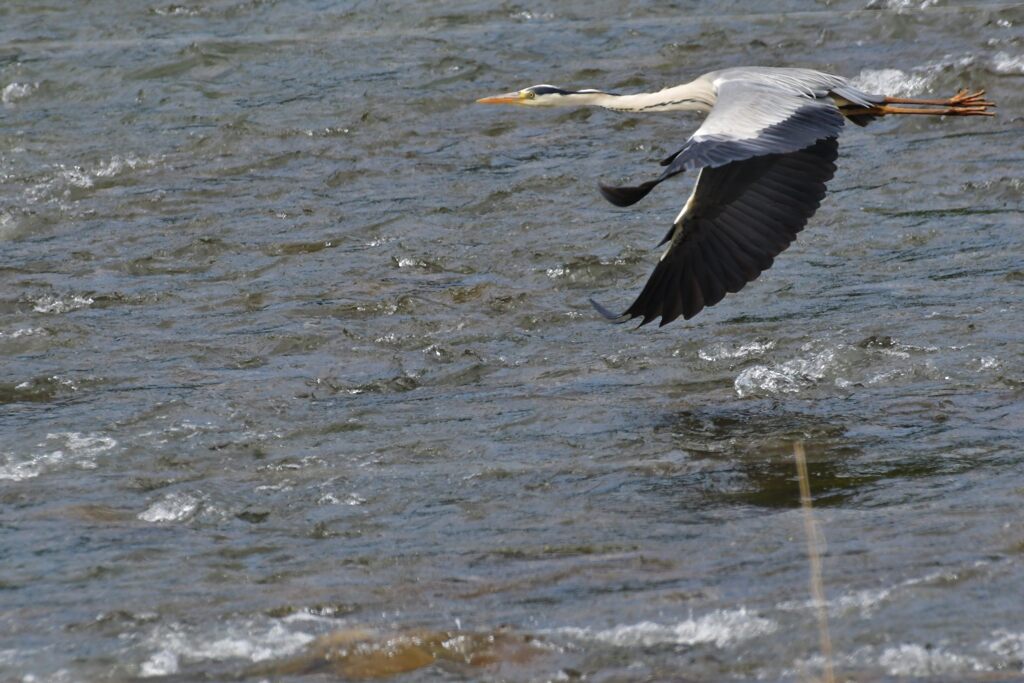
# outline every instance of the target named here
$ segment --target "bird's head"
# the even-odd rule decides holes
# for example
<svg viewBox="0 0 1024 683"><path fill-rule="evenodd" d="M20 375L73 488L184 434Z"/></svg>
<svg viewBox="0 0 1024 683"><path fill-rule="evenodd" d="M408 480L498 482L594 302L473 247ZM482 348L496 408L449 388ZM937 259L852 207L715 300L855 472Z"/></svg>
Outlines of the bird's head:
<svg viewBox="0 0 1024 683"><path fill-rule="evenodd" d="M542 84L500 95L478 99L476 103L489 104L509 104L539 107L568 106L588 104L592 96L607 94L597 90L568 91L551 85Z"/></svg>

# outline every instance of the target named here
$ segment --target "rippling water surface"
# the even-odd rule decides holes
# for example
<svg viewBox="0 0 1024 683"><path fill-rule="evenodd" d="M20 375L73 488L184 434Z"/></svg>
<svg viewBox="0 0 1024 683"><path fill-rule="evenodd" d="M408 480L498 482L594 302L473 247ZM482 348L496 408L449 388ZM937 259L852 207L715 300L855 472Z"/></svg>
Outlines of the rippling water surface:
<svg viewBox="0 0 1024 683"><path fill-rule="evenodd" d="M819 523L828 543L822 566L838 671L861 678L987 679L1022 675L1024 656L1024 218L1024 8L1014 3L895 0L785 1L769 13L742 1L557 4L216 0L175 3L6 0L0 16L0 679L25 681L172 678L359 679L404 672L402 680L802 680L822 670L792 455L794 441L806 443ZM634 91L676 84L710 69L748 64L809 66L839 72L891 94L951 93L961 86L985 87L1001 107L998 119L884 121L845 133L832 193L797 243L760 280L689 322L641 329L605 325L588 306L588 296L622 307L639 291L692 177L668 183L631 211L600 201L595 182L646 178L698 123L692 116L479 107L475 98L537 83Z"/></svg>

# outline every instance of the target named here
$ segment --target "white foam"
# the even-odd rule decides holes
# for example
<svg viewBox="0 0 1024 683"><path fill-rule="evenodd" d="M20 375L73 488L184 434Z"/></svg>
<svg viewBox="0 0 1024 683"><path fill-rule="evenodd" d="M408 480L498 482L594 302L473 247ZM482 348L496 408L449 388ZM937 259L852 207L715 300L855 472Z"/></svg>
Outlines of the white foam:
<svg viewBox="0 0 1024 683"><path fill-rule="evenodd" d="M734 381L734 389L740 397L762 394L775 394L796 393L821 381L837 363L837 352L835 348L828 348L803 358L796 358L773 366L763 365L755 365L741 371ZM808 345L802 348L808 351Z"/></svg>
<svg viewBox="0 0 1024 683"><path fill-rule="evenodd" d="M509 14L509 18L526 21L539 20L548 20L553 19L555 15L553 13L547 12L539 13L527 10L523 10L521 11L513 12Z"/></svg>
<svg viewBox="0 0 1024 683"><path fill-rule="evenodd" d="M239 659L257 662L292 654L313 640L313 636L305 632L288 630L278 621L268 626L246 623L228 626L217 633L186 633L182 627L175 625L159 628L147 639L148 643L156 648L152 655L140 665L139 674L146 677L167 675L177 673L182 663Z"/></svg>
<svg viewBox="0 0 1024 683"><path fill-rule="evenodd" d="M867 616L879 605L890 597L893 589L882 588L884 589L869 589L857 591L853 593L839 596L826 602L829 610L832 614L841 614L853 610L859 611L862 616Z"/></svg>
<svg viewBox="0 0 1024 683"><path fill-rule="evenodd" d="M20 679L20 683L80 683L82 679L67 669L63 668L43 676L38 676L31 673L26 674Z"/></svg>
<svg viewBox="0 0 1024 683"><path fill-rule="evenodd" d="M78 391L78 386L72 379L56 375L37 379L26 380L16 385L14 389L21 390L27 390L32 388L34 384L38 383L51 386L59 385L72 391Z"/></svg>
<svg viewBox="0 0 1024 683"><path fill-rule="evenodd" d="M46 295L35 301L33 311L41 313L53 313L60 314L92 305L94 301L91 297L85 296L81 296L76 294L62 297L50 295Z"/></svg>
<svg viewBox="0 0 1024 683"><path fill-rule="evenodd" d="M332 493L326 493L318 497L317 504L322 505L340 505L357 506L365 504L367 499L356 493L351 493L344 499L340 498Z"/></svg>
<svg viewBox="0 0 1024 683"><path fill-rule="evenodd" d="M908 578L889 587L865 589L841 595L827 600L826 605L832 616L841 616L846 612L858 609L863 617L868 617L877 606L899 594L903 589L940 582L948 582L955 581L963 575L965 569L946 569L933 572L917 577ZM785 610L812 609L817 605L812 599L802 601L789 601L781 603L776 607ZM972 562L969 568L973 569L990 564L984 560Z"/></svg>
<svg viewBox="0 0 1024 683"><path fill-rule="evenodd" d="M143 677L165 676L177 673L179 669L179 661L178 657L175 653L168 650L161 650L153 655L140 666L139 675Z"/></svg>
<svg viewBox="0 0 1024 683"><path fill-rule="evenodd" d="M174 492L169 494L149 507L138 515L139 520L156 523L163 522L177 522L187 520L198 510L201 500L197 497L187 493Z"/></svg>
<svg viewBox="0 0 1024 683"><path fill-rule="evenodd" d="M915 73L911 74L898 69L889 68L877 70L867 69L861 71L852 81L853 85L866 92L899 97L904 97L919 94L926 90L935 80L935 75L928 73Z"/></svg>
<svg viewBox="0 0 1024 683"><path fill-rule="evenodd" d="M755 615L742 608L737 610L717 610L695 619L691 618L675 624L663 624L647 621L629 625L622 625L598 631L587 628L565 628L554 631L577 639L594 640L622 647L644 647L662 644L680 644L689 645L703 643L713 644L720 648L759 636L769 634L777 630L778 625L775 621Z"/></svg>
<svg viewBox="0 0 1024 683"><path fill-rule="evenodd" d="M201 14L202 10L196 7L190 7L172 4L164 8L153 8L151 11L160 16L197 16Z"/></svg>
<svg viewBox="0 0 1024 683"><path fill-rule="evenodd" d="M891 676L927 676L961 674L971 671L989 671L992 667L974 657L952 653L937 647L926 647L915 644L903 644L898 646L886 648L879 657L879 664L887 670Z"/></svg>
<svg viewBox="0 0 1024 683"><path fill-rule="evenodd" d="M76 455L92 456L111 449L117 444L115 439L108 437L98 436L94 434L84 435L77 432L67 432L69 433L47 434L47 439L64 439L70 452Z"/></svg>
<svg viewBox="0 0 1024 683"><path fill-rule="evenodd" d="M6 239L16 234L18 223L13 214L8 211L0 211L0 239Z"/></svg>
<svg viewBox="0 0 1024 683"><path fill-rule="evenodd" d="M703 348L698 351L698 355L702 360L713 362L720 360L727 360L740 359L752 356L759 356L775 347L775 340L755 340L734 347L721 343L715 343L707 348Z"/></svg>
<svg viewBox="0 0 1024 683"><path fill-rule="evenodd" d="M59 184L62 180L65 184L80 188L88 188L94 186L94 180L88 171L77 165L69 167L61 165L59 171L51 183Z"/></svg>
<svg viewBox="0 0 1024 683"><path fill-rule="evenodd" d="M299 622L309 622L330 625L332 629L336 628L339 623L339 617L343 611L338 607L321 606L319 607L307 607L285 617L281 618L282 622L287 624Z"/></svg>
<svg viewBox="0 0 1024 683"><path fill-rule="evenodd" d="M151 167L158 162L160 158L142 159L132 156L123 157L115 155L106 161L102 161L90 168L74 165L57 164L53 169L52 176L30 187L25 191L24 196L28 203L36 203L69 199L71 188L93 188L97 178L112 178L128 170Z"/></svg>
<svg viewBox="0 0 1024 683"><path fill-rule="evenodd" d="M18 100L28 97L32 92L38 88L39 83L22 83L12 82L3 88L0 92L0 101L5 105L9 105Z"/></svg>
<svg viewBox="0 0 1024 683"><path fill-rule="evenodd" d="M84 469L92 469L96 467L94 457L112 449L118 444L113 438L91 434L84 434L77 432L47 434L46 442L39 445L45 447L48 441L64 441L63 447L55 450L48 450L31 456L27 459L19 460L8 454L3 455L0 464L0 480L20 481L36 477L45 472L50 471L69 463Z"/></svg>
<svg viewBox="0 0 1024 683"><path fill-rule="evenodd" d="M870 616L875 607L890 598L893 588L884 588L880 589L866 589L838 596L827 600L825 604L830 616L841 616L850 611L859 611L863 617ZM786 601L777 605L778 609L795 611L806 609L816 609L817 603L812 600L803 600L801 601Z"/></svg>
<svg viewBox="0 0 1024 683"><path fill-rule="evenodd" d="M1010 55L1009 53L1001 52L993 57L991 67L994 72L1000 74L1014 74L1019 75L1024 74L1024 56L1020 55Z"/></svg>
<svg viewBox="0 0 1024 683"><path fill-rule="evenodd" d="M95 168L92 173L96 177L111 177L121 173L125 168L133 170L144 162L140 159L131 156L124 158L114 155L108 162L102 163Z"/></svg>
<svg viewBox="0 0 1024 683"><path fill-rule="evenodd" d="M1014 632L1003 630L998 630L993 633L993 638L984 644L987 650L995 654L1018 661L1024 659L1024 632Z"/></svg>
<svg viewBox="0 0 1024 683"><path fill-rule="evenodd" d="M926 9L938 4L938 0L872 0L866 7L869 9L885 9L899 11L918 9Z"/></svg>
<svg viewBox="0 0 1024 683"><path fill-rule="evenodd" d="M0 339L17 339L26 336L33 336L46 334L46 330L38 327L27 327L25 328L17 328L10 332L0 332Z"/></svg>

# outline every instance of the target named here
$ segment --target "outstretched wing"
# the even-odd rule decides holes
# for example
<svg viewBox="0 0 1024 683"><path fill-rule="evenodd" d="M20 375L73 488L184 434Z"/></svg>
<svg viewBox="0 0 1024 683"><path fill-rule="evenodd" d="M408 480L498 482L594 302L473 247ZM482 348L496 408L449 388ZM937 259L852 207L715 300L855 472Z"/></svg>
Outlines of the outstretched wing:
<svg viewBox="0 0 1024 683"><path fill-rule="evenodd" d="M830 98L816 98L813 91L801 91L798 83L739 80L726 80L717 84L717 98L714 106L702 125L680 149L661 163L667 167L659 177L635 187L613 187L600 184L600 190L604 197L617 206L629 206L640 200L659 183L686 170L701 168L714 168L753 157L799 151L822 139L837 136L842 129L844 118Z"/></svg>
<svg viewBox="0 0 1024 683"><path fill-rule="evenodd" d="M762 155L702 169L691 197L670 233L671 242L638 298L621 316L615 316L595 303L599 312L617 323L642 316L642 326L660 316L662 326L682 315L687 320L706 307L716 304L728 293L737 292L771 266L775 257L788 247L818 208L826 192L826 183L833 177L838 146L835 136L812 142L798 151Z"/></svg>

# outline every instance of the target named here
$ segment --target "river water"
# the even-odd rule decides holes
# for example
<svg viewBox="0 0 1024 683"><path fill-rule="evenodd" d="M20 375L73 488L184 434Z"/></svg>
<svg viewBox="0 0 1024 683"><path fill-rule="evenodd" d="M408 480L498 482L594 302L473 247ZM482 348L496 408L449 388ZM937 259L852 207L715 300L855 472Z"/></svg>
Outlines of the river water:
<svg viewBox="0 0 1024 683"><path fill-rule="evenodd" d="M1024 116L1024 7L1016 3L903 0L783 1L771 12L737 0L538 5L462 2L4 0L0 19L0 680L359 680L403 672L400 680L805 680L823 670L793 458L796 441L807 448L835 668L843 678L985 680L1024 676ZM699 122L694 116L478 107L474 99L538 83L635 91L677 84L711 69L750 64L808 66L845 74L867 89L910 95L984 86L1001 107L997 119L889 120L845 132L832 192L799 240L758 281L692 320L661 327L607 326L588 305L590 295L618 310L636 295L660 253L654 248L691 187L692 175L672 180L630 211L607 205L595 183L647 179Z"/></svg>

